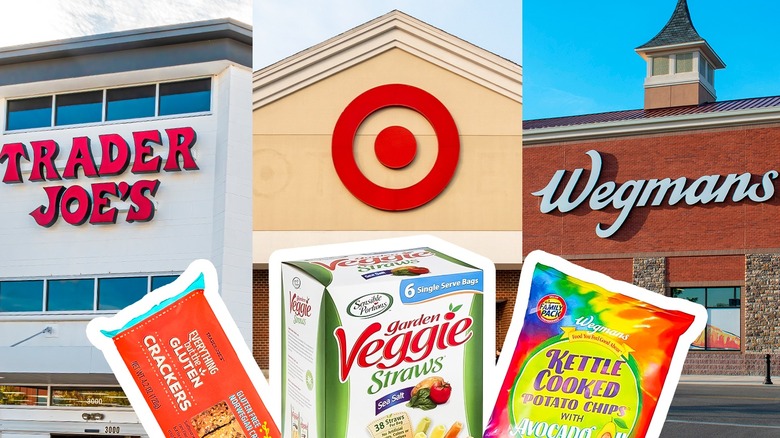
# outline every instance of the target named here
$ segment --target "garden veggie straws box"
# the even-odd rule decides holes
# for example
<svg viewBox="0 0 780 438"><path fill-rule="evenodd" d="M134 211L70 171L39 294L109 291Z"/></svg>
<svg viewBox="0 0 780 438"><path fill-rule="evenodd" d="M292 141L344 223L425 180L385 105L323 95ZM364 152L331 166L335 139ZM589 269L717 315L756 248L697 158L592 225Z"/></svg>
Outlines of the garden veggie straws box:
<svg viewBox="0 0 780 438"><path fill-rule="evenodd" d="M155 290L110 318L100 317L89 322L86 333L91 342L102 351L150 437L213 438L228 437L279 438L279 432L266 400L275 400L265 380L233 320L217 291L216 271L210 261L196 260L174 283Z"/></svg>
<svg viewBox="0 0 780 438"><path fill-rule="evenodd" d="M272 358L282 358L272 365L271 373L281 385L282 403L282 435L289 438L369 438L458 437L481 436L487 412L483 403L483 378L494 366L495 268L490 261L435 238L420 236L411 238L279 251L271 258L271 326L277 329L271 340Z"/></svg>
<svg viewBox="0 0 780 438"><path fill-rule="evenodd" d="M498 364L497 400L484 437L609 438L653 438L659 436L690 345L703 330L708 316L703 306L684 300L667 297L577 266L552 255L535 250L525 258L514 314Z"/></svg>

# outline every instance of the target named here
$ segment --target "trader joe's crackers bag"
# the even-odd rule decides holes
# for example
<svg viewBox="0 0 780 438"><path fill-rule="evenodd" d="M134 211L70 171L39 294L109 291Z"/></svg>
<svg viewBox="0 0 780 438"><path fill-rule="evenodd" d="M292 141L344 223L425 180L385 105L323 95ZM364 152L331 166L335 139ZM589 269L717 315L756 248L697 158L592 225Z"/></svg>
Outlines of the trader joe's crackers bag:
<svg viewBox="0 0 780 438"><path fill-rule="evenodd" d="M689 346L704 329L707 316L703 306L685 300L666 297L576 266L557 257L537 251L525 258L513 319L498 364L497 400L484 437L611 438L633 438L656 437L660 434Z"/></svg>
<svg viewBox="0 0 780 438"><path fill-rule="evenodd" d="M150 437L215 438L276 438L281 435L262 397L268 397L270 389L227 309L217 292L216 271L210 262L198 259L174 283L157 289L111 318L99 317L88 323L87 334L91 342L102 351Z"/></svg>
<svg viewBox="0 0 780 438"><path fill-rule="evenodd" d="M271 257L271 326L277 330L272 336L272 374L278 377L283 400L282 433L287 438L429 438L481 436L488 412L483 402L483 378L494 367L495 275L493 264L487 260L435 238L421 237L279 251Z"/></svg>

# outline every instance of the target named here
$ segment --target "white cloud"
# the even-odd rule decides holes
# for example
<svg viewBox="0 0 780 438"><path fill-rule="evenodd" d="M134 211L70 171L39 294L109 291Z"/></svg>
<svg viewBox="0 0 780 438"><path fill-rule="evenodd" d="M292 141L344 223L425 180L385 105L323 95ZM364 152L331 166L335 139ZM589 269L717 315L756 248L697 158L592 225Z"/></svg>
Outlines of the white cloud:
<svg viewBox="0 0 780 438"><path fill-rule="evenodd" d="M6 8L0 16L0 46L7 46L133 29L220 18L233 18L246 23L251 23L252 0L32 0L15 2L13 7Z"/></svg>

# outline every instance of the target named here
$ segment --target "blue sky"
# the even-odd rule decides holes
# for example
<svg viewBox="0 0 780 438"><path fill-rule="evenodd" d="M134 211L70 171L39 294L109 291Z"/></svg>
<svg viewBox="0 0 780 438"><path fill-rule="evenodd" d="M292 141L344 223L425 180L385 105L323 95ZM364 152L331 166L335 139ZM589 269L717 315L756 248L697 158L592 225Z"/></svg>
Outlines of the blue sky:
<svg viewBox="0 0 780 438"><path fill-rule="evenodd" d="M369 0L333 0L324 2L309 0L254 0L254 69L260 69L393 10L397 9L469 42L520 64L522 56L522 2L518 0Z"/></svg>
<svg viewBox="0 0 780 438"><path fill-rule="evenodd" d="M551 8L550 3L537 0L524 0L524 49L523 57L524 87L524 120L638 108L643 106L643 82L645 74L645 61L633 50L652 38L666 24L676 5L676 0L657 0L639 3L622 0L602 0L595 2L583 2L579 0L560 0ZM687 0L692 19L699 34L705 38L726 64L726 69L715 72L715 83L718 101L754 97L780 95L780 59L775 48L780 39L780 27L776 24L780 13L780 3L763 0Z"/></svg>
<svg viewBox="0 0 780 438"><path fill-rule="evenodd" d="M621 0L600 0L596 2L561 0L553 3L539 0L425 0L333 0L326 2L307 0L68 0L38 0L34 2L19 2L1 18L0 46L57 39L80 35L229 16L254 25L254 66L259 69L350 29L394 9L398 9L523 66L524 119L530 119L638 108L643 104L644 62L633 49L652 38L669 19L677 0L656 0L640 3ZM780 95L780 59L774 46L780 39L780 27L776 22L780 12L780 3L764 0L688 0L695 27L727 64L727 69L716 72L716 88L719 100Z"/></svg>

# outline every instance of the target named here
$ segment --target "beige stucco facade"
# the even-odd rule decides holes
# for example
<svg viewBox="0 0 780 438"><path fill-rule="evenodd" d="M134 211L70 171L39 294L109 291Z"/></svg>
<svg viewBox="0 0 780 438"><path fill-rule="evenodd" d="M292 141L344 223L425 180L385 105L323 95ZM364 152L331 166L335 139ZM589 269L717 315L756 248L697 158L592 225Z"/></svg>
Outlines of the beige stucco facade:
<svg viewBox="0 0 780 438"><path fill-rule="evenodd" d="M265 256L276 248L424 232L436 234L489 256L490 249L477 246L512 246L493 250L504 253L499 263L513 264L521 262L522 170L520 67L442 32L443 37L457 46L468 46L466 54L434 53L408 43L373 46L370 37L365 45L372 48L369 52L351 46L354 61L346 68L333 68L334 62L328 58L308 67L306 74L313 79L297 78L298 88L273 99L256 99L253 121L255 264L263 264ZM426 204L411 210L391 212L372 207L353 196L338 177L332 161L332 137L337 120L349 103L363 92L384 84L406 84L422 89L436 97L450 112L459 132L460 154L455 174L443 192ZM373 112L359 127L354 144L354 153L361 171L369 180L383 187L398 188L411 186L430 172L438 152L437 139L430 122L414 109L391 107ZM402 126L413 133L417 142L417 155L409 166L395 170L384 167L374 154L374 139L381 130L392 125ZM478 69L470 71L470 64L485 64L484 58L474 62L468 59L469 53L495 58L500 67L495 75L505 82L497 86ZM270 80L255 86L255 95L264 96L283 88L278 82ZM516 94L503 92L504 83L516 84ZM400 19L425 28L425 24L401 14ZM316 46L310 56L319 55Z"/></svg>

